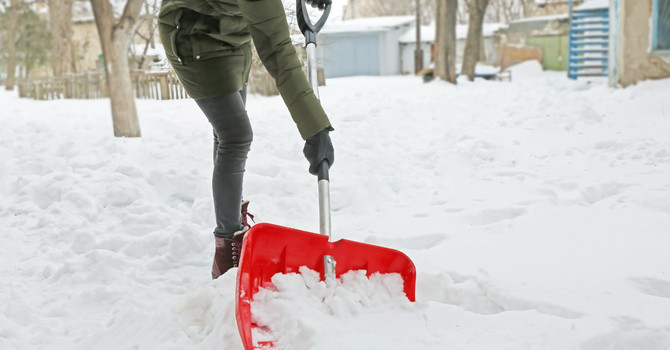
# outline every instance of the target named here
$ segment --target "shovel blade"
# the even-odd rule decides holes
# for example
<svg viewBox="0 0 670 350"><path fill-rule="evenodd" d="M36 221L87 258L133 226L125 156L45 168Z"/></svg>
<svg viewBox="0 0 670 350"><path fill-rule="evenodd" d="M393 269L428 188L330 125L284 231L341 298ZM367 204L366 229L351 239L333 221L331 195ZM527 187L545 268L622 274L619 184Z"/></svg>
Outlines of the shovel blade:
<svg viewBox="0 0 670 350"><path fill-rule="evenodd" d="M238 327L245 349L272 348L272 342L254 343L252 336L252 330L259 327L253 322L251 315L251 301L259 288L272 288L271 277L278 273L298 273L300 267L305 266L320 273L322 281L324 278L324 255L333 256L336 262L335 271L337 277L351 270L365 270L368 276L374 273L398 273L403 279L405 293L410 301L415 301L415 291L416 269L411 260L402 252L387 248L343 239L335 242L329 242L327 236L271 224L262 223L252 227L245 237L237 278L236 295L236 315Z"/></svg>

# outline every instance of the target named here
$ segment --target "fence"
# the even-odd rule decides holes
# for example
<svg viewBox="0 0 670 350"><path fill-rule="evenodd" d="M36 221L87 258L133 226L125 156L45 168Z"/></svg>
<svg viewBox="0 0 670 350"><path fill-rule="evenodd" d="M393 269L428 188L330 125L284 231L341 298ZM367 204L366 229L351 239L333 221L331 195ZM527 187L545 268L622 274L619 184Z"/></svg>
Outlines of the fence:
<svg viewBox="0 0 670 350"><path fill-rule="evenodd" d="M20 81L18 84L19 96L23 98L33 98L37 100L68 99L92 99L108 97L107 88L104 73L96 72L88 72L86 73L65 75L58 77ZM175 72L158 72L156 73L133 73L131 76L135 98L164 100L189 98ZM277 95L278 91L274 80L265 69L252 69L249 78L249 93L267 96ZM325 76L322 68L318 68L318 75L319 85L325 85Z"/></svg>
<svg viewBox="0 0 670 350"><path fill-rule="evenodd" d="M164 73L153 73L149 74L145 73L132 75L133 85L136 98L157 99L165 100L172 99L183 99L188 98L187 94L176 75L174 72L166 72Z"/></svg>
<svg viewBox="0 0 670 350"><path fill-rule="evenodd" d="M63 99L91 99L108 97L106 82L103 73L92 72L78 74L66 75L57 77L22 81L18 83L19 97L32 98L39 100ZM131 74L134 94L137 98L154 99L183 99L189 97L174 72L161 72L159 73L135 73Z"/></svg>

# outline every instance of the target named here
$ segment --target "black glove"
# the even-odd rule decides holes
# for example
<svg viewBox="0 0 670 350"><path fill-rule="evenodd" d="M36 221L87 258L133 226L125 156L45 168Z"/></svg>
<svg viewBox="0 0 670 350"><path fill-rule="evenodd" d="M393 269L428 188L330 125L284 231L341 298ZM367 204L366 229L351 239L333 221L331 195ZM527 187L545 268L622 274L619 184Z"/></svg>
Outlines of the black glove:
<svg viewBox="0 0 670 350"><path fill-rule="evenodd" d="M318 7L321 11L322 10L327 6L331 5L332 4L332 0L306 0L306 3L310 4L311 2L311 6L314 8Z"/></svg>
<svg viewBox="0 0 670 350"><path fill-rule="evenodd" d="M306 139L303 152L310 164L309 171L312 175L317 175L319 166L322 161L326 161L329 168L334 164L334 149L329 134L330 131L335 130L331 126Z"/></svg>

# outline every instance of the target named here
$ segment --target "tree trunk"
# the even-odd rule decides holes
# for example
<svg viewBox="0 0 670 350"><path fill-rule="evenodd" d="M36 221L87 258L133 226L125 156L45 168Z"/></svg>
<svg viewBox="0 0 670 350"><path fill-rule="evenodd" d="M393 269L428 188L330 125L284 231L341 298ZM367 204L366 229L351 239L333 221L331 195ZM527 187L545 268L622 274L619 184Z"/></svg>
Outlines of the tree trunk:
<svg viewBox="0 0 670 350"><path fill-rule="evenodd" d="M13 91L15 84L16 62L16 35L17 19L19 15L19 0L12 0L11 5L8 9L8 19L9 17L7 36L5 42L7 47L6 48L8 56L7 71L7 77L5 83L5 89L8 91Z"/></svg>
<svg viewBox="0 0 670 350"><path fill-rule="evenodd" d="M482 32L482 36L480 36L480 47L479 51L478 60L480 62L485 62L487 61L485 45L485 41Z"/></svg>
<svg viewBox="0 0 670 350"><path fill-rule="evenodd" d="M436 41L434 71L435 76L451 83L456 84L456 30L458 6L458 0L437 0Z"/></svg>
<svg viewBox="0 0 670 350"><path fill-rule="evenodd" d="M528 17L528 9L529 3L528 5L529 0L520 0L521 5L522 9L522 18L524 18Z"/></svg>
<svg viewBox="0 0 670 350"><path fill-rule="evenodd" d="M110 97L114 131L115 137L140 137L141 134L133 92L128 55L129 46L143 1L144 0L128 0L120 19L115 21L113 9L108 0L90 0L91 2L104 56L104 67L107 85Z"/></svg>
<svg viewBox="0 0 670 350"><path fill-rule="evenodd" d="M468 4L469 16L470 21L469 22L468 31L464 53L461 73L467 76L470 81L474 81L476 63L479 59L482 40L483 22L484 17L489 0L469 0Z"/></svg>
<svg viewBox="0 0 670 350"><path fill-rule="evenodd" d="M73 36L72 21L72 12L73 0L49 0L49 18L53 37L52 46L52 63L54 75L59 76L67 72L76 72L73 50L74 49L72 40Z"/></svg>

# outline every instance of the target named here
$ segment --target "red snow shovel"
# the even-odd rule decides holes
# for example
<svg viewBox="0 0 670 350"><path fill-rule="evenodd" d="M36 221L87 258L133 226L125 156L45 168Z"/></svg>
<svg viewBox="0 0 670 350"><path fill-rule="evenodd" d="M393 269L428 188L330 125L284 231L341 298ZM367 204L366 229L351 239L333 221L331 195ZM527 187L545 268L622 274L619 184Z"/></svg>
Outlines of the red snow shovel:
<svg viewBox="0 0 670 350"><path fill-rule="evenodd" d="M245 235L237 277L236 296L236 317L238 327L245 349L271 349L275 347L272 340L253 339L254 334L264 333L268 331L254 322L251 313L251 302L259 288L273 288L271 278L276 274L298 273L301 266L320 272L322 280L333 281L342 274L352 270L365 270L368 277L374 273L398 273L403 279L405 293L410 301L415 301L415 289L416 269L411 260L400 251L378 246L346 240L331 242L329 179L328 175L329 165L325 162L319 168L318 181L320 224L320 234L303 231L271 224L257 224ZM316 34L323 26L330 10L330 6L326 7L320 20L314 26L310 21L304 0L297 0L298 17L301 30L306 39L310 83L318 99L318 85L316 77Z"/></svg>

